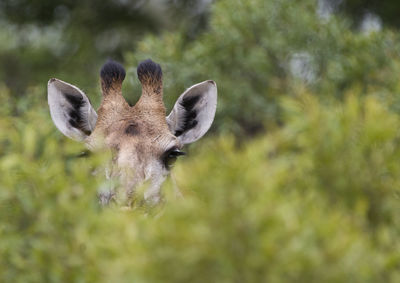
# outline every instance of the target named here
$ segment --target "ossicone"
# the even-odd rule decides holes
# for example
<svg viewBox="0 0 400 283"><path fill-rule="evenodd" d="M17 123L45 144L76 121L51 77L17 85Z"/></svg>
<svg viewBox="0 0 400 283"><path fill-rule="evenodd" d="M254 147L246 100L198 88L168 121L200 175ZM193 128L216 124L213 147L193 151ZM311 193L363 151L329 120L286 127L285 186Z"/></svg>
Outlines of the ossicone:
<svg viewBox="0 0 400 283"><path fill-rule="evenodd" d="M112 60L108 60L103 66L101 69L100 74L102 87L103 91L107 92L110 88L116 89L120 89L122 85L122 83L126 75L125 69L124 68L121 64L117 62Z"/></svg>
<svg viewBox="0 0 400 283"><path fill-rule="evenodd" d="M161 87L162 83L162 70L159 64L155 63L150 59L146 59L148 60L143 61L138 65L137 70L137 74L139 79L141 83L144 88L150 87L153 89L157 89Z"/></svg>

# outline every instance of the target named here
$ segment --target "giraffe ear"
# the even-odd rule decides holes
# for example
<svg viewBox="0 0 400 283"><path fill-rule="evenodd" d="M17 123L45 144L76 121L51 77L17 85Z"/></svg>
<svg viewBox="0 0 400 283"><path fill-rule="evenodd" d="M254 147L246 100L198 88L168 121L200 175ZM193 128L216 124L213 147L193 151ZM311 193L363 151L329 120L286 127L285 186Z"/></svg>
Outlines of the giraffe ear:
<svg viewBox="0 0 400 283"><path fill-rule="evenodd" d="M94 129L97 119L97 113L93 108L87 96L78 88L72 85L57 79L51 79L48 83L48 102L52 119L57 128L66 136L77 141L83 141L88 136L89 136Z"/></svg>
<svg viewBox="0 0 400 283"><path fill-rule="evenodd" d="M170 131L184 144L188 144L198 140L209 130L214 119L217 102L217 87L215 82L210 80L195 85L191 87L180 96L175 104L173 109L167 117L167 121Z"/></svg>

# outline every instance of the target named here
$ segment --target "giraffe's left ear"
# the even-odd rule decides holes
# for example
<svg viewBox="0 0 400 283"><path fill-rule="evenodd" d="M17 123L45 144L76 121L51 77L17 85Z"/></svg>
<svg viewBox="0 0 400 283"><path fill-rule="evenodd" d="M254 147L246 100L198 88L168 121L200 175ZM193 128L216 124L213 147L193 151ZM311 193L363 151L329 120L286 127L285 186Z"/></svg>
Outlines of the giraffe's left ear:
<svg viewBox="0 0 400 283"><path fill-rule="evenodd" d="M189 144L201 138L209 129L214 119L217 102L217 87L215 81L205 81L191 87L182 94L178 99L172 111L167 117L167 121L170 131L179 139L182 144Z"/></svg>
<svg viewBox="0 0 400 283"><path fill-rule="evenodd" d="M51 79L48 83L48 102L52 119L57 128L66 136L77 141L84 141L86 137L88 137L94 129L97 119L97 113L93 108L87 96L77 87L57 79Z"/></svg>

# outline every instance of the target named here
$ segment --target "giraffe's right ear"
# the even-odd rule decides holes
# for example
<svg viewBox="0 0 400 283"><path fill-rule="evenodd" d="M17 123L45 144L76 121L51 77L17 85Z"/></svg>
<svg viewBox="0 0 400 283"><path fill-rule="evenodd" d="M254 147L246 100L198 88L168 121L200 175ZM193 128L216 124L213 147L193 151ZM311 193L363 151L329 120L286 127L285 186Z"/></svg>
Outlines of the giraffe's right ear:
<svg viewBox="0 0 400 283"><path fill-rule="evenodd" d="M87 96L78 88L72 85L57 79L50 79L48 83L48 102L52 119L57 128L66 136L77 141L83 141L88 136L89 136L94 129L97 119L97 113L93 108Z"/></svg>

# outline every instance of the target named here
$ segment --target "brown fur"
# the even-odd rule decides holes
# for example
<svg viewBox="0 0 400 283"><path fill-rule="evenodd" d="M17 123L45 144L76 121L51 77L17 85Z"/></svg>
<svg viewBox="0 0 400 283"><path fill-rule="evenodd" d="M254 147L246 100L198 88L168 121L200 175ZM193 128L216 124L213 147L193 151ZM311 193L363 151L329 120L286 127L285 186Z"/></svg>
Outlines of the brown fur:
<svg viewBox="0 0 400 283"><path fill-rule="evenodd" d="M111 166L106 166L106 178L115 178L118 187L113 187L113 181L108 192L101 193L100 199L104 204L121 193L121 188L128 200L137 186L145 182L148 186L144 194L145 199L154 202L159 202L161 185L168 174L172 164L176 157L184 154L180 150L184 144L192 143L202 137L210 127L215 114L217 95L216 84L212 81L207 81L194 85L183 93L178 99L171 113L167 116L163 101L163 84L161 67L149 59L140 63L137 69L138 77L142 85L142 94L137 103L132 107L126 102L122 94L122 84L126 74L124 68L118 63L111 60L104 64L100 72L102 95L102 102L97 112L93 109L87 96L75 86L56 79L51 79L48 84L48 101L52 118L58 129L68 137L78 141L84 141L90 150L103 149L109 149L112 153Z"/></svg>
<svg viewBox="0 0 400 283"><path fill-rule="evenodd" d="M159 164L163 155L172 146L176 148L182 148L177 139L169 130L166 120L166 112L162 98L162 75L152 77L150 73L140 74L138 70L139 77L142 84L142 94L138 102L131 108L122 95L122 80L118 79L106 80L102 77L101 81L103 96L101 104L97 112L98 116L96 126L94 130L87 140L90 147L95 148L104 147L113 149L114 155L113 159L119 169L114 171L118 171L117 175L122 176L122 182L126 189L126 194L131 196L133 187L145 180L152 178L148 168L154 168L154 164Z"/></svg>

